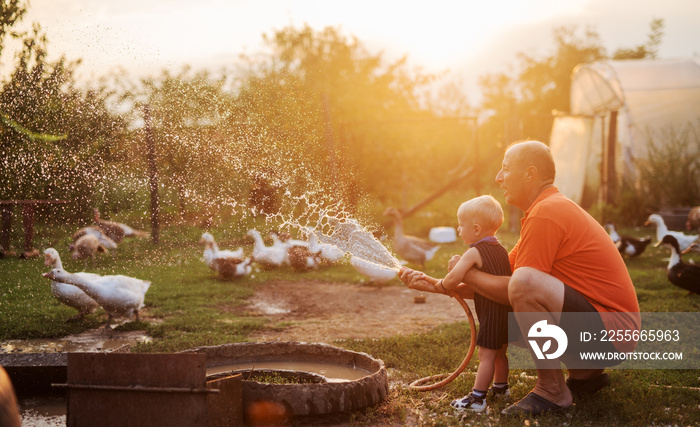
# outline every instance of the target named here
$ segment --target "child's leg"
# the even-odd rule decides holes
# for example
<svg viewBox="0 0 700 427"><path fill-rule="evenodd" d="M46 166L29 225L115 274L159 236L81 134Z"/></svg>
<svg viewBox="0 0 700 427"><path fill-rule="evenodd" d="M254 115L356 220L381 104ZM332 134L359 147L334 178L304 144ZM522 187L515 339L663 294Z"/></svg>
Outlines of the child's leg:
<svg viewBox="0 0 700 427"><path fill-rule="evenodd" d="M494 383L502 384L505 383L507 384L509 372L509 367L507 355L507 345L504 345L501 349L497 350L494 365Z"/></svg>
<svg viewBox="0 0 700 427"><path fill-rule="evenodd" d="M509 368L507 356L507 345L505 345L497 351L496 359L494 365L494 380L492 390L494 396L509 396L508 385L508 380Z"/></svg>
<svg viewBox="0 0 700 427"><path fill-rule="evenodd" d="M479 364L474 385L474 390L487 392L491 383L494 378L495 366L500 350L496 350L483 347L479 347L478 357L479 355ZM507 372L506 377L507 379Z"/></svg>
<svg viewBox="0 0 700 427"><path fill-rule="evenodd" d="M465 410L469 410L477 412L481 412L485 410L487 406L486 401L486 395L494 374L494 364L497 353L500 350L495 350L479 346L479 364L477 371L476 378L472 392L463 398L452 401L450 405L459 411Z"/></svg>

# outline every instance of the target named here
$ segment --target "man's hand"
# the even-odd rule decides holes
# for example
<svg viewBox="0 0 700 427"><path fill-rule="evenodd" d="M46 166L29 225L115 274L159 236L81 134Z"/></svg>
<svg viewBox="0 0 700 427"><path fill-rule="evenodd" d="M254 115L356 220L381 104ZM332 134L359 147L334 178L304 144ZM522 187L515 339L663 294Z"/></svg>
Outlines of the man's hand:
<svg viewBox="0 0 700 427"><path fill-rule="evenodd" d="M435 285L438 281L422 272L403 267L399 270L399 277L409 288L421 291L436 293L444 293L441 289L436 289Z"/></svg>

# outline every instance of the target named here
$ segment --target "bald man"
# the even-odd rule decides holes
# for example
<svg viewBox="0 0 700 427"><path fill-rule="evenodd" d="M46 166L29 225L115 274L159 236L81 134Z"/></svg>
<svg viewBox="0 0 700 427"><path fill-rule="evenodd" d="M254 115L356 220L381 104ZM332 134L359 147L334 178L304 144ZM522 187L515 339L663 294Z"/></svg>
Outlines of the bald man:
<svg viewBox="0 0 700 427"><path fill-rule="evenodd" d="M569 376L565 381L559 359L548 360L534 357L538 378L534 389L522 399L501 412L506 415L520 414L533 415L566 410L573 405L573 394L593 393L608 385L609 379L603 368L620 362L582 367L581 361L576 359L582 343L572 343L579 331L622 330L639 330L640 325L638 300L627 269L616 247L602 226L584 210L559 192L554 183L556 174L554 161L548 146L538 141L524 141L508 146L496 181L504 191L505 202L524 210L520 238L509 254L513 276L493 276L473 268L465 275L462 284L492 300L512 306L523 337L527 337L535 319L543 319L548 324L558 325L567 332L571 349L560 359L568 368ZM431 277L408 269L402 269L399 277L412 288L438 291ZM613 344L605 343L604 351L631 352L637 343L628 341ZM456 256L449 262L452 267L460 257ZM583 319L570 314L586 313Z"/></svg>

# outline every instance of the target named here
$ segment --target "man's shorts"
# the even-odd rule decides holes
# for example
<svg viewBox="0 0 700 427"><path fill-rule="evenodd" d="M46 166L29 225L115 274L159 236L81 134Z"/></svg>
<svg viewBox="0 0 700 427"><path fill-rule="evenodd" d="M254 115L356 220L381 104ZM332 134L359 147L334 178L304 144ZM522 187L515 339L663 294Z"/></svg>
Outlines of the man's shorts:
<svg viewBox="0 0 700 427"><path fill-rule="evenodd" d="M566 333L568 340L567 350L561 358L565 365L577 368L583 368L598 369L609 366L619 365L623 360L607 360L581 361L580 353L602 352L606 353L610 352L617 353L618 351L611 341L601 341L601 332L607 329L595 307L582 295L577 291L564 283L565 289L563 307L559 325ZM597 339L590 339L593 334L597 334ZM585 338L586 334L591 334L587 339ZM591 313L589 315L578 313Z"/></svg>

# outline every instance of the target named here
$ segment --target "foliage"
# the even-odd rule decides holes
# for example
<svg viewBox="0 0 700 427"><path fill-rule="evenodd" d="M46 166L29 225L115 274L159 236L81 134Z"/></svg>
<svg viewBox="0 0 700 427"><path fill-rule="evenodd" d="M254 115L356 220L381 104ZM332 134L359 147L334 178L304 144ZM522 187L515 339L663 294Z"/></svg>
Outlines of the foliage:
<svg viewBox="0 0 700 427"><path fill-rule="evenodd" d="M618 48L613 55L612 59L618 60L629 59L644 59L648 58L653 59L657 58L658 50L661 43L664 32L664 23L663 19L653 19L650 25L650 33L648 36L647 42L634 48Z"/></svg>
<svg viewBox="0 0 700 427"><path fill-rule="evenodd" d="M700 141L700 122L693 126L689 124L682 127L665 129L657 135L651 135L647 142L647 160L639 165L640 182L639 197L645 200L647 204L653 211L663 207L694 206L700 204L700 160L698 147L688 143L688 141Z"/></svg>
<svg viewBox="0 0 700 427"><path fill-rule="evenodd" d="M646 143L646 161L637 160L636 179L623 180L614 205L595 205L591 210L596 218L604 218L619 224L642 225L650 214L666 209L700 206L700 159L698 155L698 148L687 142L699 140L700 123L688 123L684 126L667 127L656 132L649 131Z"/></svg>
<svg viewBox="0 0 700 427"><path fill-rule="evenodd" d="M121 131L121 120L108 111L105 101L108 96L107 90L82 91L76 88L72 75L73 69L77 64L66 63L63 58L53 64L46 61L46 41L39 28L35 27L33 33L25 36L17 65L9 81L4 84L0 98L0 109L4 117L3 124L0 128L0 149L4 161L0 176L6 184L0 191L0 199L65 199L75 202L73 210L66 215L74 217L86 216L89 210L95 187L95 182L99 181L104 166L102 154L108 151L114 136Z"/></svg>
<svg viewBox="0 0 700 427"><path fill-rule="evenodd" d="M272 50L272 57L263 62L253 63L245 77L240 82L232 119L246 124L240 129L249 134L264 134L268 144L299 155L307 160L304 165L320 186L352 205L359 191L393 204L401 200L397 190L404 188L425 187L426 178L432 181L434 170L448 170L456 166L455 158L461 158L472 129L458 120L444 120L422 107L424 99L420 96L436 78L407 68L405 58L387 65L381 55L372 55L355 39L347 39L338 29L330 28L317 32L306 26L300 29L289 27L264 38ZM460 100L454 100L451 111L459 110Z"/></svg>
<svg viewBox="0 0 700 427"><path fill-rule="evenodd" d="M22 20L27 10L27 4L19 0L3 0L0 4L0 53L2 53L5 43L5 37L11 32L10 30L14 25Z"/></svg>
<svg viewBox="0 0 700 427"><path fill-rule="evenodd" d="M234 162L232 151L236 149L236 144L227 137L228 133L221 125L223 118L229 114L229 97L223 90L224 78L213 78L207 71L193 72L188 66L174 76L165 69L159 77L142 79L137 85L128 86L128 82L121 82L126 89L121 95L121 102L130 107L129 115L135 129L119 148L120 155L133 171L138 171L141 177L146 176L148 144L150 139L155 154L157 167L157 179L166 193L160 196L166 199L174 199L180 218L184 218L189 205L199 206L203 200L220 202L228 198L234 200L241 198L236 183L236 173L240 174L241 165ZM114 210L126 210L129 206L116 206L123 201L116 197L112 201Z"/></svg>
<svg viewBox="0 0 700 427"><path fill-rule="evenodd" d="M518 122L512 125L507 137L506 144L522 138L538 139L544 142L548 141L553 119L552 111L569 111L571 73L577 65L606 58L605 50L597 33L592 28L586 28L582 35L578 35L576 26L570 27L558 27L553 30L554 48L551 53L539 58L527 52L517 54L520 65L515 75L511 77L504 73L490 74L481 77L479 81L484 95L484 107L495 110L496 114L490 119L499 123L505 123L518 117Z"/></svg>
<svg viewBox="0 0 700 427"><path fill-rule="evenodd" d="M482 108L495 111L484 127L484 131L505 144L522 139L537 139L547 143L550 134L555 111L568 111L570 107L570 97L571 75L576 66L609 58L596 30L587 26L580 35L576 26L563 26L553 29L554 49L549 53L541 56L537 56L528 52L519 52L518 57L519 65L514 72L488 74L480 77L479 82L484 98ZM650 32L647 42L635 48L619 48L611 59L634 59L655 58L663 36L663 19L653 19L650 25Z"/></svg>

